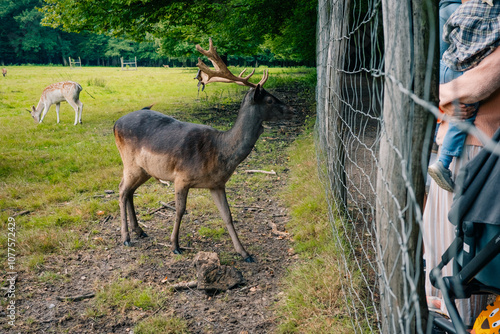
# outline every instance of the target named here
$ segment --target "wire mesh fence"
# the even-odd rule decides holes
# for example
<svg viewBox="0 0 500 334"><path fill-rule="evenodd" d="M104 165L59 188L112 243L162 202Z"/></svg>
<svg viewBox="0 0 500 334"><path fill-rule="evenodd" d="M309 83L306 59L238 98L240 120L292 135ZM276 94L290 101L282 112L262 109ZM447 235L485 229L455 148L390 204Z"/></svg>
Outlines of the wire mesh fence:
<svg viewBox="0 0 500 334"><path fill-rule="evenodd" d="M430 145L424 139L429 138L433 123L428 120L433 105L430 101L432 66L428 59L433 53L428 51L429 43L421 48L414 47L423 36L414 36L417 29L430 29L429 17L435 13L435 8L414 8L410 2L349 0L345 1L319 0L318 44L317 137L318 157L321 175L328 197L332 228L344 255L340 264L346 277L343 289L355 333L372 332L393 333L408 332L424 332L421 311L424 306L420 279L423 275L422 246L418 226L421 222L421 207L423 195L422 150ZM427 27L417 27L411 22L415 17L415 10L421 10L421 15L426 17Z"/></svg>
<svg viewBox="0 0 500 334"><path fill-rule="evenodd" d="M336 2L324 0L319 2L317 53L318 57L317 119L316 128L319 165L321 177L327 192L331 225L342 255L340 266L344 274L343 287L344 297L354 327L358 333L380 331L382 318L380 311L380 290L377 285L378 271L375 221L376 213L376 186L380 140L381 110L383 98L383 81L381 77L383 56L379 39L380 2L365 3L367 7L363 12L354 10L355 1Z"/></svg>
<svg viewBox="0 0 500 334"><path fill-rule="evenodd" d="M434 130L437 116L449 120L437 107L439 55L438 1L362 0L320 0L318 11L317 63L318 67L316 142L320 175L327 194L331 226L341 253L339 264L344 274L343 287L344 297L355 332L406 333L433 333L433 322L429 317L424 284L428 284L429 271L438 263L425 266L423 259L446 250L451 241L445 239L444 233L423 218L437 214L427 207L427 216L423 215L426 195L427 168L434 137ZM500 149L474 126L464 125L462 129L476 136L489 151ZM457 307L466 323L465 312L473 313L471 301L466 308ZM463 157L454 162L456 170L468 160ZM436 243L426 241L424 250L423 239L430 240L427 234L432 234ZM475 155L478 147L472 145L467 154ZM443 273L451 273L451 267L444 266ZM446 193L447 201L452 202L452 193ZM455 233L453 227L446 227L448 234ZM442 219L448 223L446 210Z"/></svg>

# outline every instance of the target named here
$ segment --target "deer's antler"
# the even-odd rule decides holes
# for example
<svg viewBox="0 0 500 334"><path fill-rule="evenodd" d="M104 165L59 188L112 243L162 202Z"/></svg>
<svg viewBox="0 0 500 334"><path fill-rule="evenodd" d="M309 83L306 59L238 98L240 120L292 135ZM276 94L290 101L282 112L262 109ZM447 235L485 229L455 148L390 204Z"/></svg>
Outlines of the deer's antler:
<svg viewBox="0 0 500 334"><path fill-rule="evenodd" d="M261 88L268 79L268 72L266 69L261 80L257 85L248 81L251 76L256 72L254 68L251 73L245 77L242 77L246 70L245 68L237 77L231 73L216 51L216 49L213 45L211 37L209 40L209 50L204 50L200 45L196 45L196 49L210 60L216 70L209 68L199 57L197 65L199 69L197 76L195 78L199 80L198 86L203 85L203 90L205 85L209 83L216 82L235 83L243 86L256 87L260 84Z"/></svg>

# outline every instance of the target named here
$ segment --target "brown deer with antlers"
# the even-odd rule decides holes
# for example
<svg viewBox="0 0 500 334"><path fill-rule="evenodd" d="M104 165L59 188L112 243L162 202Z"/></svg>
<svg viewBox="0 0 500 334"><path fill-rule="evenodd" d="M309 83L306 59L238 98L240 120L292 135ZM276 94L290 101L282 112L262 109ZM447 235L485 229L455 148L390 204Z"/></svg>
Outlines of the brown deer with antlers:
<svg viewBox="0 0 500 334"><path fill-rule="evenodd" d="M121 234L124 245L131 246L127 220L129 220L133 231L140 237L148 237L138 224L133 202L133 194L138 187L152 177L164 182L174 181L176 217L171 237L171 246L174 253L178 254L182 252L178 240L180 224L185 210L189 188L208 188L226 226L236 250L247 262L253 262L252 256L244 249L235 230L226 196L225 185L237 167L250 153L263 130L262 123L266 121L291 118L292 110L262 88L268 77L268 72L264 73L262 80L256 85L248 81L255 71L245 77L233 75L219 57L210 39L209 51L204 50L197 44L196 49L207 57L213 63L215 70L210 69L200 58L197 65L200 71L197 77L203 85L213 82L230 82L251 87L243 100L234 125L229 131L222 132L205 125L182 122L147 108L133 112L120 118L115 124L114 129L115 138L124 166L123 177L119 187L119 199L121 219Z"/></svg>

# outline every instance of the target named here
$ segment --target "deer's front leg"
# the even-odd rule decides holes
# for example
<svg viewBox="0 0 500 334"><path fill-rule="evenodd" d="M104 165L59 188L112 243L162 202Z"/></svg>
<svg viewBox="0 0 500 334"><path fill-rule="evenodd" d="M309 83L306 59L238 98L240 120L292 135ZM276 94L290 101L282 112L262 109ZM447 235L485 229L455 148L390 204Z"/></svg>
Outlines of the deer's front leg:
<svg viewBox="0 0 500 334"><path fill-rule="evenodd" d="M42 115L40 119L39 123L42 123L44 118L45 118L45 116L47 113L50 107L50 105L46 106L48 105L45 105L43 110Z"/></svg>
<svg viewBox="0 0 500 334"><path fill-rule="evenodd" d="M243 257L246 262L255 262L251 255L247 253L240 241L238 237L235 229L233 223L231 214L227 200L226 194L224 188L220 189L212 189L210 190L215 203L218 208L224 222L225 222L226 226L231 238L236 251Z"/></svg>
<svg viewBox="0 0 500 334"><path fill-rule="evenodd" d="M60 103L58 103L57 102L56 107L57 122L59 125L60 120L59 115L60 107Z"/></svg>
<svg viewBox="0 0 500 334"><path fill-rule="evenodd" d="M178 188L176 183L175 186L175 197L176 213L176 217L173 229L171 236L171 245L172 249L175 254L182 254L182 250L179 246L179 240L178 242L179 235L179 231L182 218L185 212L187 199L189 188L179 186Z"/></svg>

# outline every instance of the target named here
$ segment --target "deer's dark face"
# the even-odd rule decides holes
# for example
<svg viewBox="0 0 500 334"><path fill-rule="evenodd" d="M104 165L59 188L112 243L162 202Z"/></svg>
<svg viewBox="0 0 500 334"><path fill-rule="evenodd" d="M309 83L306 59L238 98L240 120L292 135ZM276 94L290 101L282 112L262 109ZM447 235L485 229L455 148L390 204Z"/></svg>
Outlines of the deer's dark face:
<svg viewBox="0 0 500 334"><path fill-rule="evenodd" d="M251 90L249 93L253 98L253 102L258 105L261 112L264 121L273 121L285 119L291 119L294 113L294 109L283 103L277 98L259 86L255 87L257 88Z"/></svg>

